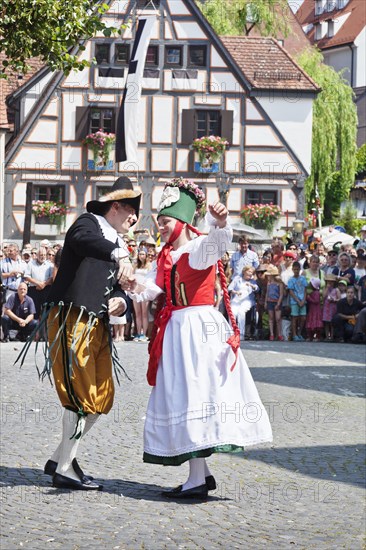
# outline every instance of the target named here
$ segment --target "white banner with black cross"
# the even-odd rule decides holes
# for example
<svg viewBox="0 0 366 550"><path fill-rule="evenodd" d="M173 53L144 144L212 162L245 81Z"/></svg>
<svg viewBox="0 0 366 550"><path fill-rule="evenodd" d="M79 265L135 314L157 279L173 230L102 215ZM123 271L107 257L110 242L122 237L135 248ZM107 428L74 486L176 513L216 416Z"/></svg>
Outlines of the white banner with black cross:
<svg viewBox="0 0 366 550"><path fill-rule="evenodd" d="M141 95L144 69L146 56L154 23L156 20L156 16L147 16L139 19L137 30L133 44L128 73L125 87L118 116L116 136L115 158L116 162L126 162L137 163L138 133L138 105Z"/></svg>

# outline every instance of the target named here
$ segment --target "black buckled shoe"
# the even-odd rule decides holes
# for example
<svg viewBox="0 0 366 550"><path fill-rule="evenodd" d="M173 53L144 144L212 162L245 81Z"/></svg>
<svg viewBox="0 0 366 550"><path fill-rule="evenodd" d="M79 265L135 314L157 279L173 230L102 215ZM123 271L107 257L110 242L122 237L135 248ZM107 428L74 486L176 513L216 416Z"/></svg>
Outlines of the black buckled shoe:
<svg viewBox="0 0 366 550"><path fill-rule="evenodd" d="M91 476L85 475L78 463L76 458L74 458L72 462L72 466L73 466L75 472L82 481L87 480L92 481L94 478ZM56 472L57 466L57 462L50 460L48 460L44 468L44 472L46 475L53 476Z"/></svg>
<svg viewBox="0 0 366 550"><path fill-rule="evenodd" d="M208 491L213 491L217 489L216 482L214 476L210 475L205 478L205 480ZM171 494L176 493L178 493L183 490L182 489L182 487L184 486L180 485L170 491Z"/></svg>
<svg viewBox="0 0 366 550"><path fill-rule="evenodd" d="M103 486L92 481L86 479L78 481L67 477L57 473L55 473L53 477L53 487L61 489L67 489L88 491L95 490L101 491L103 488Z"/></svg>
<svg viewBox="0 0 366 550"><path fill-rule="evenodd" d="M210 475L211 476L207 476L205 479L208 491L212 491L216 490L217 487L216 482L214 476Z"/></svg>
<svg viewBox="0 0 366 550"><path fill-rule="evenodd" d="M163 491L162 494L164 497L178 500L182 499L203 500L201 501L207 500L208 495L208 491L206 483L199 486L190 489L182 490L182 485L172 490L168 491Z"/></svg>

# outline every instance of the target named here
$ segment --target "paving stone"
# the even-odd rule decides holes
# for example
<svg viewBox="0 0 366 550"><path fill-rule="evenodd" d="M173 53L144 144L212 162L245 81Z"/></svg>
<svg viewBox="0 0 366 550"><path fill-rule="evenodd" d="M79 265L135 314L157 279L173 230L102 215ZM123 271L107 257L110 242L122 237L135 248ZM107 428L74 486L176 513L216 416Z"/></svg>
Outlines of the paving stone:
<svg viewBox="0 0 366 550"><path fill-rule="evenodd" d="M142 432L146 405L150 389L146 382L147 345L132 343L118 344L120 356L133 381L122 380L121 387L116 386L115 404L110 414L102 418L80 444L78 459L84 470L104 482L104 492L89 493L60 491L51 487L51 479L43 474L43 466L60 440L62 411L55 392L48 381L39 382L32 350L21 370L13 364L18 353L13 344L1 344L1 493L1 548L8 550L23 548L30 549L96 550L100 548L131 550L248 548L253 549L360 549L364 547L363 491L365 448L365 407L362 398L365 393L365 347L339 344L298 344L287 342L249 342L243 344L243 351L271 419L274 435L273 445L251 448L234 455L213 455L208 462L219 484L206 503L167 502L159 495L163 488L176 486L186 478L189 467L166 468L142 463Z"/></svg>

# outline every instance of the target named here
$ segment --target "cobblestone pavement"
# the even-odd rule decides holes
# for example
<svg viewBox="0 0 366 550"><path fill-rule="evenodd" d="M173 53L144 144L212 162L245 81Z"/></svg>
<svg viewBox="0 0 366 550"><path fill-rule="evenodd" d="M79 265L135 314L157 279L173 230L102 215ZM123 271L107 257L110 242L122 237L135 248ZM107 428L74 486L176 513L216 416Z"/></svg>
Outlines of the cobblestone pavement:
<svg viewBox="0 0 366 550"><path fill-rule="evenodd" d="M43 474L43 466L60 439L62 411L49 381L39 382L34 364L34 354L30 354L22 370L13 364L21 345L17 343L2 344L0 348L2 362L1 455L2 468L1 519L1 549L61 549L66 550L93 549L215 549L219 548L264 549L360 549L365 547L363 494L365 421L364 389L365 347L343 344L302 344L274 342L246 342L244 353L272 422L274 437L273 445L248 449L244 453L212 456L208 462L218 482L217 491L204 503L167 502L160 497L161 488L175 486L186 479L187 465L178 468L147 465L142 462L142 429L149 388L145 381L147 344L125 342L117 346L133 382L124 381L117 389L114 408L107 417L103 417L79 445L79 461L86 472L103 481L104 492L90 493L61 491L51 487L50 478Z"/></svg>

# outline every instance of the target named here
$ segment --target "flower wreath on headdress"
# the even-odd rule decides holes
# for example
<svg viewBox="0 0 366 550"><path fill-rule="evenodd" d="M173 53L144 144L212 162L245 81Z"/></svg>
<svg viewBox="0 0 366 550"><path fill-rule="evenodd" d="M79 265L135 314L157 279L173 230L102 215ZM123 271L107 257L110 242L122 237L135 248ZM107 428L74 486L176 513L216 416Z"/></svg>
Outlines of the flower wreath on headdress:
<svg viewBox="0 0 366 550"><path fill-rule="evenodd" d="M168 182L167 182L165 186L164 191L170 188L183 188L190 192L190 193L194 194L197 200L197 212L205 208L205 195L202 189L196 184L191 180L185 179L180 177L178 178L174 178ZM173 189L171 195L175 197ZM164 207L169 205L167 203ZM178 200L179 196L175 199ZM172 202L176 202L173 199Z"/></svg>

